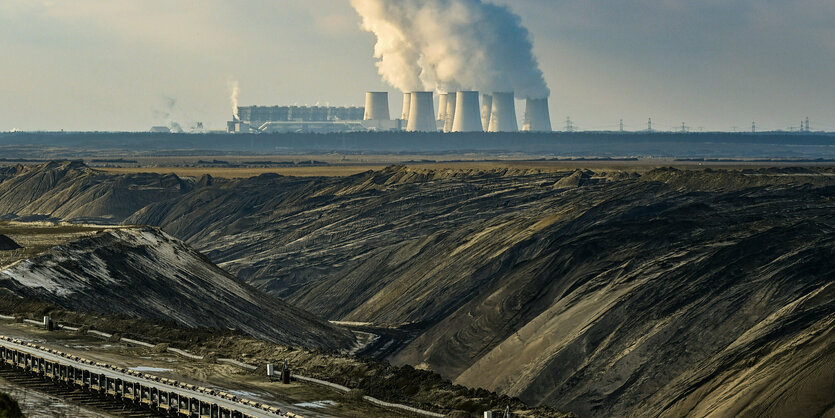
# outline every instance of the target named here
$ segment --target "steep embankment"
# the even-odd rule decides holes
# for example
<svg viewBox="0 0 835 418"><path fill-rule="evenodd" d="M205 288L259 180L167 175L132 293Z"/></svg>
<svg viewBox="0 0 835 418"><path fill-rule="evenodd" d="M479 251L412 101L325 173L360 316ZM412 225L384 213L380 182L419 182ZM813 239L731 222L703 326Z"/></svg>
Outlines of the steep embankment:
<svg viewBox="0 0 835 418"><path fill-rule="evenodd" d="M810 415L830 407L822 400L831 388L833 364L833 335L825 331L835 312L831 295L834 272L835 182L829 171L801 170L697 171L657 170L640 175L627 173L445 172L393 168L343 179L293 179L265 176L194 193L195 198L150 205L129 221L157 223L185 238L249 282L331 319L393 324L417 323L419 336L394 355L393 360L432 368L462 384L484 387L586 415L681 414L688 410L780 414L798 398L806 399ZM766 397L756 391L769 383L790 389ZM805 355L785 356L789 346Z"/></svg>
<svg viewBox="0 0 835 418"><path fill-rule="evenodd" d="M337 179L264 176L201 187L172 199L164 199L141 208L125 222L156 224L194 246L250 284L330 319L385 324L410 323L406 339L385 349L393 361L429 367L463 384L495 389L533 403L545 403L586 416L744 414L779 416L788 412L811 416L832 409L835 356L833 283L835 276L835 177L830 169L766 169L727 171L662 169L644 172L438 171L391 168Z"/></svg>
<svg viewBox="0 0 835 418"><path fill-rule="evenodd" d="M53 248L38 256L17 262L0 271L0 287L18 296L50 303L68 310L120 314L132 317L172 321L189 327L232 328L265 340L308 347L348 347L354 339L349 333L279 300L265 295L241 282L180 241L154 228L108 229L96 235Z"/></svg>
<svg viewBox="0 0 835 418"><path fill-rule="evenodd" d="M0 170L0 212L2 219L30 220L35 219L53 219L78 222L117 223L150 203L177 197L209 182L208 178L196 182L171 175L144 174L113 176L91 169L79 161L57 161L34 166L13 166Z"/></svg>

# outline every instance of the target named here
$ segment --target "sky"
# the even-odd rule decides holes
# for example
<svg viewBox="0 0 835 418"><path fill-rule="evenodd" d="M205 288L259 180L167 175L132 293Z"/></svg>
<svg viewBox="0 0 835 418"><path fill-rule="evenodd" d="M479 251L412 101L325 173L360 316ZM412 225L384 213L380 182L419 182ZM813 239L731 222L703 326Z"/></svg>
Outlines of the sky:
<svg viewBox="0 0 835 418"><path fill-rule="evenodd" d="M0 0L0 130L144 131L174 121L187 128L200 120L209 129L223 129L231 116L230 83L238 81L240 105L363 105L365 91L389 91L392 115L400 113L401 94L381 81L373 59L374 35L360 29L360 19L347 0ZM562 130L568 117L579 130L617 129L621 118L627 131L645 129L650 117L656 130L679 130L682 123L691 130L749 131L754 120L759 130L794 129L808 116L812 130L835 130L835 1L829 0L483 0L505 5L518 14L533 38L534 52L551 90L550 106L554 129Z"/></svg>

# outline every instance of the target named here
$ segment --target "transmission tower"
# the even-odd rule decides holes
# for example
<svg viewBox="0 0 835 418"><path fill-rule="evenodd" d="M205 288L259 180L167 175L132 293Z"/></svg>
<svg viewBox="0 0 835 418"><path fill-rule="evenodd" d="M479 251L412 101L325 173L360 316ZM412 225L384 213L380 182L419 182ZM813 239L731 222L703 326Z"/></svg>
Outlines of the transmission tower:
<svg viewBox="0 0 835 418"><path fill-rule="evenodd" d="M573 124L569 116L566 119L566 123L565 128L566 132L573 132L574 128Z"/></svg>
<svg viewBox="0 0 835 418"><path fill-rule="evenodd" d="M622 134L624 131L624 126L623 119L620 119L619 124L619 129Z"/></svg>
<svg viewBox="0 0 835 418"><path fill-rule="evenodd" d="M811 131L810 126L810 122L808 117L806 117L805 120L805 130L806 132L810 132Z"/></svg>
<svg viewBox="0 0 835 418"><path fill-rule="evenodd" d="M754 121L752 121L752 133L756 133L756 122Z"/></svg>
<svg viewBox="0 0 835 418"><path fill-rule="evenodd" d="M652 120L650 117L648 120L648 124L647 131L652 132Z"/></svg>

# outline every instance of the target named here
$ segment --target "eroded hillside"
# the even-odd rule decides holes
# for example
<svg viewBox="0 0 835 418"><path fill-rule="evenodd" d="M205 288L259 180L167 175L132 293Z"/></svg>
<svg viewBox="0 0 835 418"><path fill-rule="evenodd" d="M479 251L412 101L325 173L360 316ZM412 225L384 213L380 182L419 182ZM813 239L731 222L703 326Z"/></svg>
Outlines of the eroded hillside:
<svg viewBox="0 0 835 418"><path fill-rule="evenodd" d="M199 180L183 179L173 175L139 174L112 176L87 167L80 161L57 161L35 166L7 166L0 169L0 219L34 220L49 219L78 222L117 223L141 208L151 203L180 196L206 183L208 178Z"/></svg>
<svg viewBox="0 0 835 418"><path fill-rule="evenodd" d="M428 170L396 167L343 178L293 178L271 175L207 185L138 209L125 223L157 225L206 253L210 258L254 286L329 319L385 325L410 324L405 339L386 351L394 362L431 368L463 384L483 387L585 416L746 414L778 416L797 412L797 400L803 400L802 415L817 415L831 408L835 365L835 289L835 234L835 178L831 169L676 170L543 172L503 170L474 171Z"/></svg>
<svg viewBox="0 0 835 418"><path fill-rule="evenodd" d="M346 331L335 327L304 311L257 291L216 266L200 254L180 241L157 229L145 227L110 229L51 248L38 255L0 267L0 287L5 293L4 298L17 297L49 303L70 311L116 314L133 318L168 321L192 328L234 329L265 340L308 347L342 348L350 345L354 338Z"/></svg>

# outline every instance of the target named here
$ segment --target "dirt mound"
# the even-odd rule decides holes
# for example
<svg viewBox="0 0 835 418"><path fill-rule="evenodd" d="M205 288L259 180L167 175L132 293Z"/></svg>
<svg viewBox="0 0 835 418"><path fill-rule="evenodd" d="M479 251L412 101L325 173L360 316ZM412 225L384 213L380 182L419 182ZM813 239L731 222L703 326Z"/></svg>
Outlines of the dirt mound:
<svg viewBox="0 0 835 418"><path fill-rule="evenodd" d="M222 329L233 328L262 339L307 347L340 348L353 344L352 334L254 289L219 268L195 250L155 228L107 229L97 235L56 247L36 257L19 262L0 272L0 286L20 296L50 303L69 310L119 314L137 318L170 320L185 326Z"/></svg>
<svg viewBox="0 0 835 418"><path fill-rule="evenodd" d="M561 179L554 184L554 189L560 189L573 188L587 185L592 183L592 175L593 173L587 170L576 170L571 174Z"/></svg>
<svg viewBox="0 0 835 418"><path fill-rule="evenodd" d="M103 173L86 166L80 161L55 161L39 165L27 166L9 173L0 183L0 213L7 219L58 219L62 220L103 223L117 223L150 203L177 197L201 185L190 179L181 179L174 175L138 174L118 176Z"/></svg>
<svg viewBox="0 0 835 418"><path fill-rule="evenodd" d="M24 248L7 236L0 233L0 251L9 251Z"/></svg>

